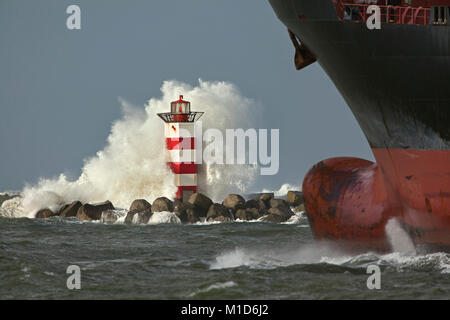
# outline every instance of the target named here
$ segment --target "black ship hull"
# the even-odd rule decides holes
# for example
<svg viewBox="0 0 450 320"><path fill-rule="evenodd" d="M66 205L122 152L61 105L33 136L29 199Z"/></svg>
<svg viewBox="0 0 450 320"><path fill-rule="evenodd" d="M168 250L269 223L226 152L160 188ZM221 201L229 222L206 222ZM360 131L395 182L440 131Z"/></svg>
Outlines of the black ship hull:
<svg viewBox="0 0 450 320"><path fill-rule="evenodd" d="M364 22L340 21L333 0L269 0L279 19L306 45L329 76L351 109L362 129L374 153L376 164L347 158L333 159L320 162L306 175L303 185L308 215L316 237L350 241L355 240L371 242L380 247L386 246L385 224L392 218L399 218L404 227L410 232L415 241L450 246L450 26L416 25L382 23L381 30L369 30Z"/></svg>

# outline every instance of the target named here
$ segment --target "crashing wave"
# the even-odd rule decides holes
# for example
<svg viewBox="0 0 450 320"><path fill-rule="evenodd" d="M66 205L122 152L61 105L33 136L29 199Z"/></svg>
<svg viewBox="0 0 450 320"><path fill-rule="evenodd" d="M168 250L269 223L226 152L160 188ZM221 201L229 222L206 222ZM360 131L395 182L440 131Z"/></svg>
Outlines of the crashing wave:
<svg viewBox="0 0 450 320"><path fill-rule="evenodd" d="M223 131L228 128L241 128L256 127L254 114L258 106L256 102L243 96L233 84L225 82L211 82L199 80L198 85L194 87L184 83L175 81L165 81L161 87L162 97L150 99L144 109L134 107L122 99L123 118L113 124L105 148L85 162L81 175L76 181L71 181L63 174L56 179L41 179L37 185L27 185L22 192L23 198L21 205L9 206L8 211L1 214L11 217L34 217L39 210L48 208L54 211L64 204L78 200L84 203L95 203L110 200L115 207L128 208L134 199L145 199L150 202L162 195L172 199L176 191L173 174L166 165L163 123L156 113L166 112L169 106L168 102L182 93L192 102L194 109L205 112L201 120L203 129L214 128ZM243 165L226 165L210 164L202 167L198 174L199 190L214 199L222 199L226 194L246 191L256 176L258 169ZM201 186L208 186L203 191Z"/></svg>

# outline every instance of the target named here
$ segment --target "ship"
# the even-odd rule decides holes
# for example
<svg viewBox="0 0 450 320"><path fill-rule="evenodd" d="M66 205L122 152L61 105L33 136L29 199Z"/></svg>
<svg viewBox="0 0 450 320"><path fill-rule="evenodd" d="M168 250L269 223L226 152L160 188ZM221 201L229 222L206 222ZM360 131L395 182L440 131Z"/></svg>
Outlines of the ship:
<svg viewBox="0 0 450 320"><path fill-rule="evenodd" d="M328 240L348 249L386 251L391 250L386 225L394 219L419 249L449 251L450 245L450 0L352 0L268 0L276 15L286 27L295 49L295 65L298 70L317 62L323 68L347 103L360 126L374 155L375 162L353 157L338 157L320 161L306 173L302 185L307 216L315 239Z"/></svg>

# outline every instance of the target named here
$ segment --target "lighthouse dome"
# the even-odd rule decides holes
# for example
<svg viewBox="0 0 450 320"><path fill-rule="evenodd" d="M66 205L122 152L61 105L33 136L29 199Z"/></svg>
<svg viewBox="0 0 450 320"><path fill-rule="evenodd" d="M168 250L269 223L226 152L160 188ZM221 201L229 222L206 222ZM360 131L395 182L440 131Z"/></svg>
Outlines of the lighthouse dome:
<svg viewBox="0 0 450 320"><path fill-rule="evenodd" d="M188 101L183 100L183 95L179 95L179 100L173 101L171 103L171 113L190 113L190 102Z"/></svg>

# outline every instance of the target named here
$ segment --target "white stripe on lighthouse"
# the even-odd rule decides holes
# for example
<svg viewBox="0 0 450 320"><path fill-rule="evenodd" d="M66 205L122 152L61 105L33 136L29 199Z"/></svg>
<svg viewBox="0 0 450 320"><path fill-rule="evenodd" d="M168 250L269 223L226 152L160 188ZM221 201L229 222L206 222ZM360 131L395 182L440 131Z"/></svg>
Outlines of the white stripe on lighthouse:
<svg viewBox="0 0 450 320"><path fill-rule="evenodd" d="M185 137L187 138L194 137L194 127L193 123L183 123L179 122L181 123L166 123L165 130L165 134L166 138L174 138Z"/></svg>
<svg viewBox="0 0 450 320"><path fill-rule="evenodd" d="M195 149L185 150L180 150L174 149L176 150L167 150L167 162L171 162L178 163L182 162L185 163L189 163L196 162L196 151Z"/></svg>
<svg viewBox="0 0 450 320"><path fill-rule="evenodd" d="M176 174L175 177L175 182L176 186L197 186L197 174Z"/></svg>

